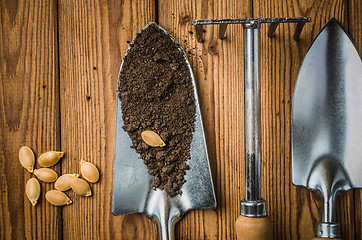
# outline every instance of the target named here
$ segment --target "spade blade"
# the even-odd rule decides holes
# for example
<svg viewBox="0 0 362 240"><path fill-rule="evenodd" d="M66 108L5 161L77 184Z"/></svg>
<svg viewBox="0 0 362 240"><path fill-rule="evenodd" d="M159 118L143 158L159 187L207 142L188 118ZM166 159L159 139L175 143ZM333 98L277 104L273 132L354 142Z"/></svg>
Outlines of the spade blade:
<svg viewBox="0 0 362 240"><path fill-rule="evenodd" d="M361 60L351 40L336 20L332 19L321 31L313 43L306 55L300 70L294 92L292 110L292 176L294 185L304 186L314 190L321 185L321 180L335 191L362 187L362 180L361 176L362 166L362 67ZM333 185L338 178L343 183L339 186Z"/></svg>
<svg viewBox="0 0 362 240"><path fill-rule="evenodd" d="M117 215L135 213L142 213L152 219L156 220L161 228L161 233L162 239L169 239L166 235L171 235L173 223L178 219L186 212L192 209L208 209L216 207L216 202L210 169L204 133L194 77L189 63L183 50L172 36L162 28L154 23L149 23L142 31L152 25L157 27L177 45L189 69L194 92L196 111L193 136L190 148L191 158L186 162L190 169L186 171L185 179L186 183L181 187L182 195L178 195L174 197L170 197L161 189L152 190L152 177L148 172L140 156L134 149L130 148L132 142L127 132L122 128L124 124L122 116L121 104L121 99L117 96L116 125L115 144L114 167L113 190L113 213ZM125 55L128 54L133 44L132 43ZM120 73L125 63L122 62ZM117 85L121 83L120 77Z"/></svg>

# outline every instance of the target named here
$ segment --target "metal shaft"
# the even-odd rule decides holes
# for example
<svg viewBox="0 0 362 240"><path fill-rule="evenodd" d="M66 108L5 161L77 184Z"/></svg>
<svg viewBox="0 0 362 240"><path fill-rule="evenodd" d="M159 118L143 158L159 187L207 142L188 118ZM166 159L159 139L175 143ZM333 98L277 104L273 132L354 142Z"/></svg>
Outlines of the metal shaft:
<svg viewBox="0 0 362 240"><path fill-rule="evenodd" d="M260 184L260 159L261 155L260 147L261 143L260 124L260 84L259 77L260 73L259 64L259 30L260 24L257 20L244 24L244 77L244 118L245 140L245 199L241 201L241 215L248 217L261 217L266 216L265 205L265 201L261 198L260 193L261 189Z"/></svg>
<svg viewBox="0 0 362 240"><path fill-rule="evenodd" d="M160 192L159 190L158 194L153 195L150 199L155 201L149 201L148 206L149 210L154 214L152 218L157 224L159 228L159 240L175 240L174 232L174 228L176 223L180 218L180 214L179 209L175 208L169 200L165 193Z"/></svg>
<svg viewBox="0 0 362 240"><path fill-rule="evenodd" d="M333 196L328 197L326 200L324 196L324 201L322 215L322 222L330 223L334 223L334 201L335 197Z"/></svg>
<svg viewBox="0 0 362 240"><path fill-rule="evenodd" d="M245 198L246 201L255 201L260 200L260 147L261 143L260 124L260 84L259 77L260 73L259 64L259 29L260 23L256 22L255 23L245 24L244 27L244 67L245 71L244 78L244 114L245 136L245 181L246 185Z"/></svg>
<svg viewBox="0 0 362 240"><path fill-rule="evenodd" d="M316 233L317 237L326 238L339 238L340 234L339 224L335 223L335 218L334 211L335 205L334 203L337 192L328 192L324 194L322 193L321 193L323 197L322 220L317 226ZM329 187L323 187L322 185L321 189L326 189ZM334 186L338 184L333 184Z"/></svg>

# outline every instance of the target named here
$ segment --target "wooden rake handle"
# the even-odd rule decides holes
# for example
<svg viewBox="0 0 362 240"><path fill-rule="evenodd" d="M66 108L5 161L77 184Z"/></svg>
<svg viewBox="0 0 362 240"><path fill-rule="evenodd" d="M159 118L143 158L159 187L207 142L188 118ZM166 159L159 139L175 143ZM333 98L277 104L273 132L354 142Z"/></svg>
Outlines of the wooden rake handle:
<svg viewBox="0 0 362 240"><path fill-rule="evenodd" d="M235 227L237 236L237 240L271 240L273 239L272 228L272 224L270 219L267 215L266 217L261 217L257 218L247 217L240 215L237 219L235 223Z"/></svg>

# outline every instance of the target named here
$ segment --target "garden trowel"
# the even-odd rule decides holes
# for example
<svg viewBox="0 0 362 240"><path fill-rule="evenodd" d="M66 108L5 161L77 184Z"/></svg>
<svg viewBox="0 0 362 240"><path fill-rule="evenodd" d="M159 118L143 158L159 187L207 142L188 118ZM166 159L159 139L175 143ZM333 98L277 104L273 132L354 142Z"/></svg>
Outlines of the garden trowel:
<svg viewBox="0 0 362 240"><path fill-rule="evenodd" d="M163 190L158 189L154 190L152 186L153 178L149 173L140 156L134 149L130 148L132 142L127 132L122 128L124 124L122 116L121 103L121 99L117 96L116 126L115 143L114 167L113 190L113 215L119 215L137 213L142 213L157 223L160 229L160 238L163 240L169 240L174 239L173 229L176 222L188 211L192 209L208 209L216 207L216 201L210 169L205 139L195 82L191 67L185 53L173 37L165 30L155 23L148 23L142 31L146 30L149 26L155 26L161 30L165 36L171 38L183 56L189 70L194 92L196 111L193 136L190 148L190 152L191 158L186 162L190 169L186 171L185 179L186 183L181 187L182 195L171 197ZM131 45L126 52L126 56L134 44L135 40L134 39ZM121 83L121 78L119 75L118 82L118 90ZM125 62L123 61L121 67L120 74Z"/></svg>
<svg viewBox="0 0 362 240"><path fill-rule="evenodd" d="M351 189L362 187L362 106L362 63L357 51L348 36L334 17L326 25L317 36L306 55L300 70L294 92L292 110L292 176L294 185L306 187L311 190L319 193L323 198L322 218L316 229L316 239L323 238L340 238L339 227L335 221L334 202L337 193Z"/></svg>

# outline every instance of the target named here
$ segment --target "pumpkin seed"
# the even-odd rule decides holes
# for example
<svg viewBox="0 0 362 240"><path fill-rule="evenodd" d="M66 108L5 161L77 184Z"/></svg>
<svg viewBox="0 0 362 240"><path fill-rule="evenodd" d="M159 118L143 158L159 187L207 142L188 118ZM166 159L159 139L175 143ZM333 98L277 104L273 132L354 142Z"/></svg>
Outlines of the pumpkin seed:
<svg viewBox="0 0 362 240"><path fill-rule="evenodd" d="M65 174L61 176L56 180L55 185L54 185L57 190L62 191L66 191L70 189L71 188L70 183L73 179L78 177L80 175L78 174Z"/></svg>
<svg viewBox="0 0 362 240"><path fill-rule="evenodd" d="M96 166L93 164L89 162L83 161L85 160L80 160L80 164L81 172L82 175L88 182L95 183L99 180L99 172Z"/></svg>
<svg viewBox="0 0 362 240"><path fill-rule="evenodd" d="M70 185L73 191L77 194L81 196L91 196L92 194L91 189L89 185L85 180L79 178L75 178L71 181Z"/></svg>
<svg viewBox="0 0 362 240"><path fill-rule="evenodd" d="M40 156L38 159L38 164L42 167L49 167L54 165L59 161L62 156L63 158L64 152L53 151L49 151L40 155Z"/></svg>
<svg viewBox="0 0 362 240"><path fill-rule="evenodd" d="M143 131L141 134L142 139L150 146L155 147L162 147L166 146L166 145L159 135L156 133L152 131L146 130L147 131Z"/></svg>
<svg viewBox="0 0 362 240"><path fill-rule="evenodd" d="M20 148L19 153L19 158L21 165L25 168L30 172L33 172L34 168L35 161L35 157L34 153L29 147L25 146L24 146Z"/></svg>
<svg viewBox="0 0 362 240"><path fill-rule="evenodd" d="M53 182L57 180L58 176L58 174L53 170L49 168L42 168L34 170L34 173L38 178L39 179L44 182Z"/></svg>
<svg viewBox="0 0 362 240"><path fill-rule="evenodd" d="M47 192L45 196L48 202L52 204L52 205L59 206L68 205L72 203L71 199L64 193L60 191L56 190L51 190Z"/></svg>
<svg viewBox="0 0 362 240"><path fill-rule="evenodd" d="M25 191L28 198L34 207L37 203L37 199L38 200L40 196L41 188L39 183L37 179L35 178L30 178L27 182L26 184Z"/></svg>

